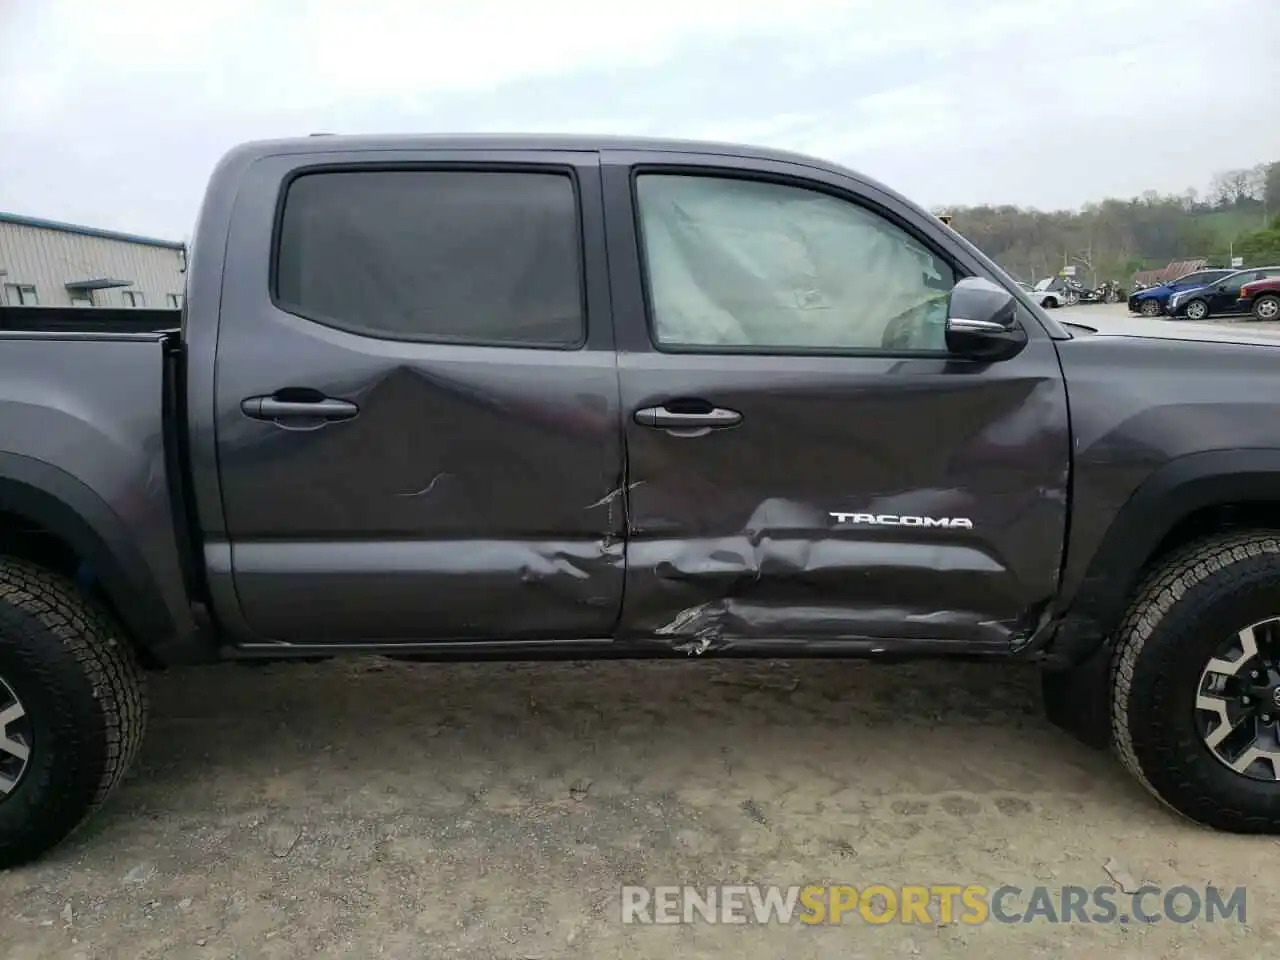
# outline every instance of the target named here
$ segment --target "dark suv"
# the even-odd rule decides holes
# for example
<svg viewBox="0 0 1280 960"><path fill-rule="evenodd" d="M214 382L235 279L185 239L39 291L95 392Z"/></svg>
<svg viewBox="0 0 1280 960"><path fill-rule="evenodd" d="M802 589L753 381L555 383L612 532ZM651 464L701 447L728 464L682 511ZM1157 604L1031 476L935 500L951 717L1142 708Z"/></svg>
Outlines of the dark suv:
<svg viewBox="0 0 1280 960"><path fill-rule="evenodd" d="M1184 316L1188 319L1198 321L1217 315L1235 315L1249 313L1250 303L1240 304L1242 287L1248 282L1280 276L1280 265L1239 270L1219 279L1209 281L1199 286L1182 289L1172 295L1168 302L1167 311L1171 317Z"/></svg>
<svg viewBox="0 0 1280 960"><path fill-rule="evenodd" d="M1230 275L1234 270L1213 268L1197 271L1167 282L1135 292L1128 297L1128 310L1155 319L1165 313L1168 301L1175 293L1215 282Z"/></svg>

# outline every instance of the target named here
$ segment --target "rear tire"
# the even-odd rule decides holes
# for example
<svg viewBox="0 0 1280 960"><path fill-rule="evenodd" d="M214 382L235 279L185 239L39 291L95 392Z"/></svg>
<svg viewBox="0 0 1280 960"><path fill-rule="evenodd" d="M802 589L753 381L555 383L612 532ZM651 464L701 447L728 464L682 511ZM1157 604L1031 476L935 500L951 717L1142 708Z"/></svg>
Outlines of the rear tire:
<svg viewBox="0 0 1280 960"><path fill-rule="evenodd" d="M1260 623L1280 617L1280 533L1261 532L1211 538L1188 546L1160 562L1143 580L1118 633L1112 661L1112 736L1121 761L1143 786L1169 807L1195 822L1236 833L1280 833L1280 763L1271 763L1268 753L1254 753L1259 758L1248 763L1249 743L1274 744L1280 761L1279 717L1268 715L1266 725L1246 712L1229 718L1224 705L1218 722L1214 708L1228 702L1206 677L1219 677L1215 664L1240 673L1235 680L1248 685L1253 661L1239 657L1223 659L1222 648ZM1266 739L1248 740L1239 754L1240 773L1223 754L1238 732L1252 738L1255 729L1265 732ZM1265 649L1260 634L1256 651L1269 650L1277 633L1268 633ZM1218 735L1218 724L1231 729L1230 735ZM1255 696L1254 711L1265 701ZM1271 689L1266 704L1278 695Z"/></svg>
<svg viewBox="0 0 1280 960"><path fill-rule="evenodd" d="M1156 318L1160 316L1162 312L1162 308L1158 302L1152 299L1148 299L1141 302L1139 309L1139 313L1143 316L1149 318Z"/></svg>
<svg viewBox="0 0 1280 960"><path fill-rule="evenodd" d="M111 619L62 577L22 560L0 557L0 778L0 870L38 858L71 834L115 789L137 752L145 730L147 707L142 675L132 649Z"/></svg>
<svg viewBox="0 0 1280 960"><path fill-rule="evenodd" d="M1252 307L1252 313L1255 319L1261 321L1275 321L1280 319L1280 296L1268 294L1258 297Z"/></svg>
<svg viewBox="0 0 1280 960"><path fill-rule="evenodd" d="M1043 306L1048 309L1054 309L1058 308L1059 304L1058 300L1054 297L1048 297L1043 302Z"/></svg>

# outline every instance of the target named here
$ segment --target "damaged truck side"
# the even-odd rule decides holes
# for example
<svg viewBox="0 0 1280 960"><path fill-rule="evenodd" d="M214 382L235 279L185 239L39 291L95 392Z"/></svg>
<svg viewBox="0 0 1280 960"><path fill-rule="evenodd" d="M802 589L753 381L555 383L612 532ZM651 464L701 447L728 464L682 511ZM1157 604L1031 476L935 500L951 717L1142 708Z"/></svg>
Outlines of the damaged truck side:
<svg viewBox="0 0 1280 960"><path fill-rule="evenodd" d="M963 237L883 185L810 157L726 145L572 137L320 137L240 146L216 167L198 220L180 323L162 333L27 328L0 332L0 866L32 859L60 842L119 782L144 733L144 671L174 664L362 652L430 658L680 656L965 656L1040 664L1050 718L1088 743L1110 746L1149 790L1183 815L1226 831L1280 831L1280 339L1179 323L1103 331L1056 322Z"/></svg>

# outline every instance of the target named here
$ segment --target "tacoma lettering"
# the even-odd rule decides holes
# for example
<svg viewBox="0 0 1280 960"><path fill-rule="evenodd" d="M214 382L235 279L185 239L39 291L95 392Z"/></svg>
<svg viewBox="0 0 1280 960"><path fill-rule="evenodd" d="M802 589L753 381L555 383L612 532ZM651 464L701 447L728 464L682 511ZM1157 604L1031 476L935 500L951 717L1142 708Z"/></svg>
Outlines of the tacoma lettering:
<svg viewBox="0 0 1280 960"><path fill-rule="evenodd" d="M899 526L956 529L973 529L973 522L967 518L933 517L905 515L857 513L831 511L830 515L839 523L879 526Z"/></svg>

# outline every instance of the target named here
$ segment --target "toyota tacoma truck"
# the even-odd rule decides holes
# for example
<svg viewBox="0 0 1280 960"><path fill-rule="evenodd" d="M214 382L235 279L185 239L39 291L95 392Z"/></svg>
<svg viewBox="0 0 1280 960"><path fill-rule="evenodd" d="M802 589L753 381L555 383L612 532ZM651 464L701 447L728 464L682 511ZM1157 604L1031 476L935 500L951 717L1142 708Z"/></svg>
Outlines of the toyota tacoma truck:
<svg viewBox="0 0 1280 960"><path fill-rule="evenodd" d="M583 137L315 137L238 146L214 169L193 236L184 306L172 330L4 324L0 373L0 864L22 863L54 847L117 786L144 735L144 673L176 664L365 653L408 658L781 657L961 657L1038 664L1049 718L1087 744L1110 747L1149 791L1189 819L1237 833L1280 831L1280 336L1188 324L1105 329L1058 322L968 240L889 188L839 166L795 154L727 145Z"/></svg>

